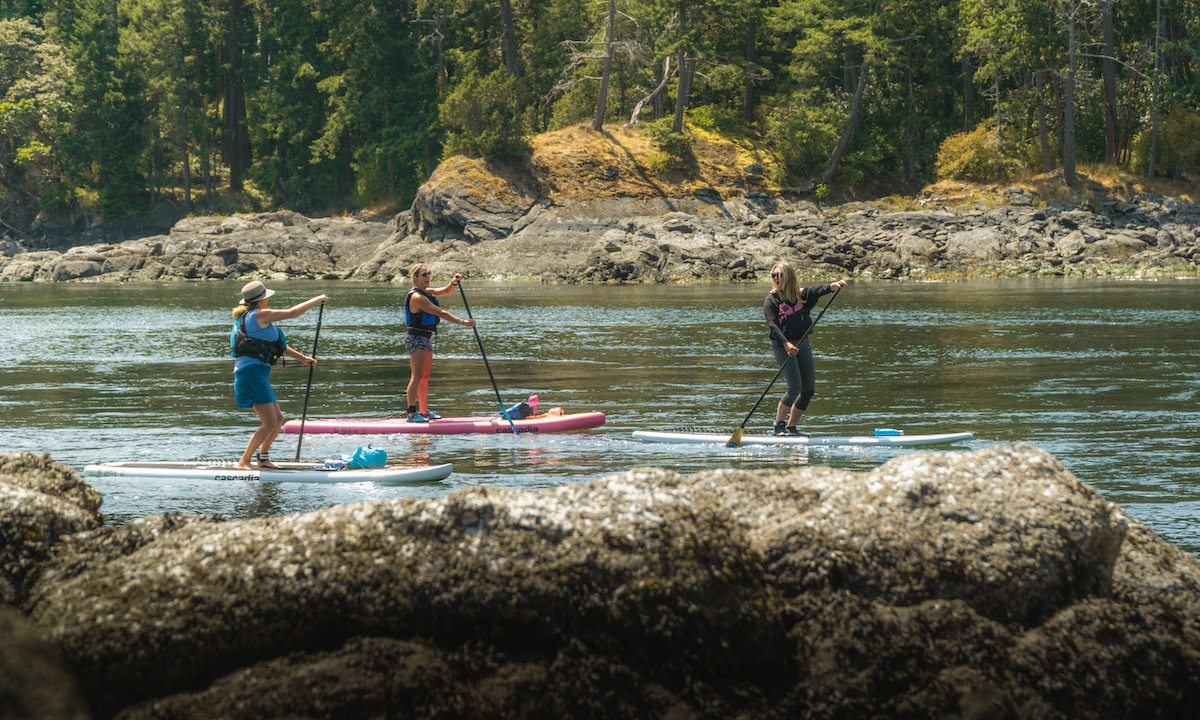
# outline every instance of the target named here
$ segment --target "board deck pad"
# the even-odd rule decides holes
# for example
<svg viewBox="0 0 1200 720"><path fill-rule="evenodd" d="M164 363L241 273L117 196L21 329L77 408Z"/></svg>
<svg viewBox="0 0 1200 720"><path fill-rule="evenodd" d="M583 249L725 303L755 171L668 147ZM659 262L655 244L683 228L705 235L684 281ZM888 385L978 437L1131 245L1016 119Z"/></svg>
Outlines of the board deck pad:
<svg viewBox="0 0 1200 720"><path fill-rule="evenodd" d="M373 469L326 468L323 463L307 462L278 462L279 469L260 469L246 470L238 469L236 461L166 461L162 462L121 462L92 464L85 467L83 474L98 477L143 477L165 479L255 480L274 482L339 483L366 482L425 482L445 479L452 473L452 464L413 466L397 466Z"/></svg>
<svg viewBox="0 0 1200 720"><path fill-rule="evenodd" d="M851 436L773 436L743 435L738 445L778 445L908 447L947 444L973 439L973 434L969 432L913 435L893 434ZM650 442L685 444L727 444L732 437L732 431L721 433L711 432L664 431L634 431L633 438Z"/></svg>
<svg viewBox="0 0 1200 720"><path fill-rule="evenodd" d="M410 422L404 417L380 418L341 418L307 419L303 427L305 434L333 434L352 435L385 434L512 434L513 429L508 420L498 415L467 417L447 417L422 423ZM564 414L561 408L555 408L548 412L512 421L519 433L549 433L578 431L602 426L606 420L603 412ZM284 424L283 431L290 434L300 433L301 420L292 420Z"/></svg>

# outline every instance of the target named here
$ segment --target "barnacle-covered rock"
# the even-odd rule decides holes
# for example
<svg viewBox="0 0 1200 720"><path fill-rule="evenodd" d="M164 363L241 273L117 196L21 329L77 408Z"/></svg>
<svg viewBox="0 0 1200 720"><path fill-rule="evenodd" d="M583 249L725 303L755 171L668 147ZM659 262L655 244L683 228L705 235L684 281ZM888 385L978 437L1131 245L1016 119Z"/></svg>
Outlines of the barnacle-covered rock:
<svg viewBox="0 0 1200 720"><path fill-rule="evenodd" d="M393 499L244 522L165 515L68 537L41 571L23 606L36 628L60 649L97 715L123 717L563 717L606 718L691 717L1008 717L1093 718L1188 715L1200 693L1200 562L1152 533L1077 479L1049 454L1028 445L1001 445L979 451L913 454L861 473L819 468L750 472L717 469L686 477L661 469L636 469L596 481L542 490L471 488L434 499Z"/></svg>

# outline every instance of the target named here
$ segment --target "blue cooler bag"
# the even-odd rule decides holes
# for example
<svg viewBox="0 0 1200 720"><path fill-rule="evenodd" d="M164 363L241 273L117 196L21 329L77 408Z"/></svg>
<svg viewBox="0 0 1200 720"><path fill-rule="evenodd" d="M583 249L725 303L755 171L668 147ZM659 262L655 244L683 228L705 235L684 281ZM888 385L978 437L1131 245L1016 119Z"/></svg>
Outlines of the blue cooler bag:
<svg viewBox="0 0 1200 720"><path fill-rule="evenodd" d="M360 447L351 455L342 455L343 460L347 462L347 469L376 469L385 468L387 461L387 454L385 450L373 448L369 445L365 447Z"/></svg>

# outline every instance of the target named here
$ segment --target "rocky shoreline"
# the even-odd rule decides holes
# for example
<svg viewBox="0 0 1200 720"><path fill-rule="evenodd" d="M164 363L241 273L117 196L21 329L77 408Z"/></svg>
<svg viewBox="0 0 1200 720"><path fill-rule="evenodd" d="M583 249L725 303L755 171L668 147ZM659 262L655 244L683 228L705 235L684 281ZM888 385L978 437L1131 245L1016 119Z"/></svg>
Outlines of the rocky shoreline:
<svg viewBox="0 0 1200 720"><path fill-rule="evenodd" d="M1200 274L1200 204L1150 195L1088 202L1081 205L1042 204L1020 187L1010 187L999 204L956 197L926 198L899 206L884 201L821 206L807 200L754 193L724 198L713 189L685 198L603 198L560 204L519 188L497 191L465 182L454 184L432 182L423 187L411 209L390 219L367 217L309 218L289 212L182 219L166 233L120 242L92 242L87 233L68 248L44 238L0 239L0 282L125 281L310 278L374 282L405 282L409 265L422 261L440 273L459 271L472 278L539 280L545 282L677 282L762 280L775 262L789 260L807 275L916 280L1011 277L1194 276Z"/></svg>
<svg viewBox="0 0 1200 720"><path fill-rule="evenodd" d="M587 483L542 490L463 489L435 499L392 499L252 520L166 513L108 527L97 493L49 456L0 452L0 709L14 719L302 717L610 718L833 718L838 717L1087 718L1191 716L1200 700L1200 562L1127 516L1042 450L1017 443L977 451L912 454L860 473L808 466L785 472L716 470L688 476L645 467Z"/></svg>

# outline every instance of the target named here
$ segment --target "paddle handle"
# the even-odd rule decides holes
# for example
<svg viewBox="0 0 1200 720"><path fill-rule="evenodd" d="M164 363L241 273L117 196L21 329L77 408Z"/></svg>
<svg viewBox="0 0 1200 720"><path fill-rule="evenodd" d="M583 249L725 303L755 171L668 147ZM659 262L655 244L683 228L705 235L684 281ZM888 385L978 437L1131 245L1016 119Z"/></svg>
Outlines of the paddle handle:
<svg viewBox="0 0 1200 720"><path fill-rule="evenodd" d="M295 461L299 462L300 458L304 429L311 391L312 380L315 367L315 362L314 366L310 366L302 415L299 431L299 435L296 450ZM325 303L321 302L319 310L318 321L316 328L311 356L315 361L320 330L322 322Z"/></svg>
<svg viewBox="0 0 1200 720"><path fill-rule="evenodd" d="M483 360L503 416L508 420L514 435L520 434L512 418L505 407L501 397L493 374L490 368L477 327L473 327L474 335L476 340ZM458 283L458 287L469 319L473 319L461 279Z"/></svg>
<svg viewBox="0 0 1200 720"><path fill-rule="evenodd" d="M788 356L784 361L779 368L750 411L738 427L739 431L743 429L778 378L789 361L792 360L792 356ZM817 324L821 319L840 291L840 287L836 288L832 296L823 307L818 315L809 326L801 337L795 344L798 345L804 342Z"/></svg>

